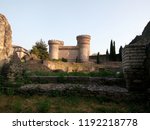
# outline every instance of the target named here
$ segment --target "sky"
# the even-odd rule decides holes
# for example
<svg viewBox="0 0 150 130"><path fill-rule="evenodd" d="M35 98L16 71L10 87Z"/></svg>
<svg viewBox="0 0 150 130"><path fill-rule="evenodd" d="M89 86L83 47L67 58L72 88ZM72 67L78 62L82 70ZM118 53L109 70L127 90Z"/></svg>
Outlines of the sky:
<svg viewBox="0 0 150 130"><path fill-rule="evenodd" d="M7 18L11 26L12 30L13 44L21 46L27 49L31 49L35 42L43 39L47 45L49 39L54 39L63 40L65 44L69 46L71 45L75 46L77 44L76 35L87 34L91 35L91 54L94 53L100 52L100 54L106 54L106 49L110 49L110 41L114 40L116 44L116 51L118 52L119 47L122 45L123 47L128 44L133 40L136 35L141 35L142 32L147 23L150 21L150 0L0 0L0 13L4 14Z"/></svg>

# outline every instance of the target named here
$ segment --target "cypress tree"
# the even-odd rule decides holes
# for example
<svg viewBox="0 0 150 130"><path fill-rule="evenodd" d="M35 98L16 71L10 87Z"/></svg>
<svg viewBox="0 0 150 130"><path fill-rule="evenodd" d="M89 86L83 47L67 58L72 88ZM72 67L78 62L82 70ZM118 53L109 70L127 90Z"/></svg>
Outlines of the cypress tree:
<svg viewBox="0 0 150 130"><path fill-rule="evenodd" d="M107 48L106 53L106 61L109 61L109 53Z"/></svg>
<svg viewBox="0 0 150 130"><path fill-rule="evenodd" d="M122 48L123 50L122 46L120 46L119 51L119 60L122 61Z"/></svg>
<svg viewBox="0 0 150 130"><path fill-rule="evenodd" d="M100 64L100 53L98 51L97 58L97 62L96 60L97 64Z"/></svg>
<svg viewBox="0 0 150 130"><path fill-rule="evenodd" d="M116 61L116 52L115 41L113 43L113 61Z"/></svg>
<svg viewBox="0 0 150 130"><path fill-rule="evenodd" d="M113 41L111 39L110 46L110 51L109 60L112 61L113 59Z"/></svg>

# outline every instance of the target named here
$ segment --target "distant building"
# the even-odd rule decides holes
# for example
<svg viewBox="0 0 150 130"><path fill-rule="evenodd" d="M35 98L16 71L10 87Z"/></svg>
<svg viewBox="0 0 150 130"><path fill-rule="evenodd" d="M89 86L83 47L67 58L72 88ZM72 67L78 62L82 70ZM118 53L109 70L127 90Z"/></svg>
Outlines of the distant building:
<svg viewBox="0 0 150 130"><path fill-rule="evenodd" d="M89 61L90 49L90 44L91 36L89 35L80 35L76 37L77 41L77 45L75 46L64 46L64 42L63 41L55 40L50 40L48 41L49 49L49 55L50 59L62 59L62 58L66 59L70 62L77 62L75 61L82 62L87 62Z"/></svg>

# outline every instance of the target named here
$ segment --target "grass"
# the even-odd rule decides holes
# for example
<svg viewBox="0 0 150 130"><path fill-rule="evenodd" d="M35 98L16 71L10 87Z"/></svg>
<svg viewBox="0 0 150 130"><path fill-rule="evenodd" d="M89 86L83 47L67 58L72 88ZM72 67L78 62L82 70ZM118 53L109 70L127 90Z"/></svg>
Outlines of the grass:
<svg viewBox="0 0 150 130"><path fill-rule="evenodd" d="M96 112L101 113L108 112L106 113L113 112L119 112L123 113L134 112L150 112L150 101L142 98L138 98L138 102L135 102L136 96L135 98L127 99L129 98L123 99L115 99L108 97L102 96L96 97L92 97L72 96L58 96L54 97L46 96L40 96L36 95L30 96L24 96L14 95L16 96L11 95L7 96L8 95L0 95L0 112L26 112L43 112L41 113L48 112L64 112L68 113L73 112Z"/></svg>
<svg viewBox="0 0 150 130"><path fill-rule="evenodd" d="M121 77L123 76L122 73L116 74L116 73L115 71L107 70L103 70L99 72L67 72L69 73L65 72L54 72L42 71L28 72L27 71L26 76L61 76L59 77L66 76L79 76L94 77Z"/></svg>
<svg viewBox="0 0 150 130"><path fill-rule="evenodd" d="M37 112L42 113L48 112L50 107L50 100L48 99L44 99L37 101L36 105L37 111Z"/></svg>

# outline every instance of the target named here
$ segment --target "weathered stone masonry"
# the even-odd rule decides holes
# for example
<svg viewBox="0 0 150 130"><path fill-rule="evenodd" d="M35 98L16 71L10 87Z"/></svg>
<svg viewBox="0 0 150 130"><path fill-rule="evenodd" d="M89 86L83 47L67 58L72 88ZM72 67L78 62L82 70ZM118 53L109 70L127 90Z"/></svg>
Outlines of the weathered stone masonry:
<svg viewBox="0 0 150 130"><path fill-rule="evenodd" d="M126 81L126 86L127 86L129 90L145 90L149 87L150 83L150 47L150 21L147 26L145 28L141 36L137 36L130 44L125 46L123 50L122 58L123 70Z"/></svg>
<svg viewBox="0 0 150 130"><path fill-rule="evenodd" d="M0 14L0 66L4 64L3 63L7 60L10 55L12 55L12 50L13 52L12 47L12 34L11 27L6 18L4 15Z"/></svg>
<svg viewBox="0 0 150 130"><path fill-rule="evenodd" d="M90 41L91 37L88 35L80 35L76 37L77 41L77 46L64 46L64 42L63 41L55 40L50 40L48 41L49 47L49 53L50 59L60 59L64 58L68 60L68 61L75 62L77 59L80 62L87 62L89 61L90 49Z"/></svg>
<svg viewBox="0 0 150 130"><path fill-rule="evenodd" d="M147 86L144 86L147 75L146 74L145 68L146 52L145 54L146 46L144 45L136 45L132 44L134 45L125 46L124 50L123 51L123 69L126 80L126 84L129 89L132 89L132 87L136 87L137 90L137 88L139 89ZM141 88L138 88L139 87Z"/></svg>

